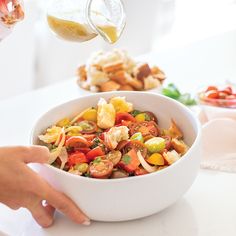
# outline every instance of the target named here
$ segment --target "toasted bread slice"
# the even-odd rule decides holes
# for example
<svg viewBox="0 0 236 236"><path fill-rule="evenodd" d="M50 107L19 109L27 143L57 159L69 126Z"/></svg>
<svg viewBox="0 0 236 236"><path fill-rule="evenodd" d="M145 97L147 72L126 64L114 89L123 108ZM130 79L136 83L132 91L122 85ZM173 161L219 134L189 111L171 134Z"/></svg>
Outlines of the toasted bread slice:
<svg viewBox="0 0 236 236"><path fill-rule="evenodd" d="M144 64L138 65L134 68L134 72L133 72L135 77L139 80L143 80L151 74L151 70L148 64L146 63Z"/></svg>
<svg viewBox="0 0 236 236"><path fill-rule="evenodd" d="M128 85L121 85L119 89L121 91L134 91L134 88L132 86Z"/></svg>
<svg viewBox="0 0 236 236"><path fill-rule="evenodd" d="M133 76L128 75L127 78L127 84L131 86L136 90L143 90L144 86L142 81L138 80L137 79L132 77Z"/></svg>
<svg viewBox="0 0 236 236"><path fill-rule="evenodd" d="M87 66L83 65L79 67L77 71L77 75L78 75L80 81L86 81L87 80L87 76L86 67Z"/></svg>
<svg viewBox="0 0 236 236"><path fill-rule="evenodd" d="M112 80L108 81L100 85L100 89L102 93L103 92L114 91L119 90L120 86L119 84L114 81L110 81Z"/></svg>
<svg viewBox="0 0 236 236"><path fill-rule="evenodd" d="M122 61L118 61L120 62L113 63L109 63L103 66L103 71L106 73L115 73L115 72L120 70L124 70L124 65Z"/></svg>
<svg viewBox="0 0 236 236"><path fill-rule="evenodd" d="M186 153L188 149L188 146L182 141L184 140L179 140L175 138L174 137L171 141L171 143L173 147L178 153L182 155Z"/></svg>
<svg viewBox="0 0 236 236"><path fill-rule="evenodd" d="M109 78L114 81L120 84L121 85L127 85L127 79L129 75L128 73L123 70L120 70L114 73L109 75Z"/></svg>
<svg viewBox="0 0 236 236"><path fill-rule="evenodd" d="M144 89L147 90L148 90L159 87L160 86L160 82L157 78L156 80L152 75L150 75L144 79Z"/></svg>

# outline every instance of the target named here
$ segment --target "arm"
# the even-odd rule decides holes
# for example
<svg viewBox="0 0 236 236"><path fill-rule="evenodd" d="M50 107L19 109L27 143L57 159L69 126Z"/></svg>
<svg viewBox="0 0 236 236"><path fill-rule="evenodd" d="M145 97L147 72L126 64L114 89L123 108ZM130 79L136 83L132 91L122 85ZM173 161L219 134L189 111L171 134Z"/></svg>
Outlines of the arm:
<svg viewBox="0 0 236 236"><path fill-rule="evenodd" d="M43 179L27 166L28 163L46 163L49 158L49 152L47 148L39 146L34 146L30 147L0 147L0 202L13 209L17 209L21 207L27 208L31 213L37 223L44 227L50 226L53 222L53 215L56 208L78 224L90 225L90 221L72 201L72 200L63 194L55 190ZM42 201L46 200L47 204L43 206Z"/></svg>

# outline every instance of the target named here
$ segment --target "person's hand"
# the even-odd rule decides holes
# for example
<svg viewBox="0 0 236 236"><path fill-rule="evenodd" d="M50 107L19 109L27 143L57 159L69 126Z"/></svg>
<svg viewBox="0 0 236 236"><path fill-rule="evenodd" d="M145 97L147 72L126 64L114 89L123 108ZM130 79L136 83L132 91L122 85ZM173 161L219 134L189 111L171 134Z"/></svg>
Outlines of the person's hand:
<svg viewBox="0 0 236 236"><path fill-rule="evenodd" d="M13 209L17 209L21 207L27 208L31 213L35 220L43 227L49 227L53 222L54 209L57 209L74 221L80 224L89 225L90 221L72 201L72 200L63 194L55 190L41 177L26 165L28 163L46 163L49 158L49 152L46 147L38 146L33 146L31 147L4 147L0 148L0 202ZM43 199L47 201L47 205L42 204Z"/></svg>

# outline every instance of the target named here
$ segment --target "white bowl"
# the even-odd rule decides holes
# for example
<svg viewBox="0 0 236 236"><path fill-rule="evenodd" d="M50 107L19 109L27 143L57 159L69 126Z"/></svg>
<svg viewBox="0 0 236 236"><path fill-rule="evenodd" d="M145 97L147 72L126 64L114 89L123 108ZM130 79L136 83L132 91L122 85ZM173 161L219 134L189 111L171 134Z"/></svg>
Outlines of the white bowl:
<svg viewBox="0 0 236 236"><path fill-rule="evenodd" d="M202 109L206 115L208 120L211 120L221 118L228 118L235 119L236 121L236 108L228 108L218 107L207 105L200 104L200 105L202 108Z"/></svg>
<svg viewBox="0 0 236 236"><path fill-rule="evenodd" d="M148 90L139 91L137 90L134 92L148 92L162 94L163 84L161 84L159 86ZM76 82L78 89L79 93L83 95L87 95L99 93L103 93L101 92L96 92L88 90L87 90L83 88ZM111 91L114 92L120 92L118 91ZM75 80L77 80L77 77L75 77ZM162 82L164 83L166 81Z"/></svg>
<svg viewBox="0 0 236 236"><path fill-rule="evenodd" d="M128 101L133 103L135 108L154 112L158 118L160 126L167 128L170 124L170 119L173 118L183 131L187 144L191 146L188 152L178 161L169 167L158 172L141 176L131 177L120 179L108 179L102 180L89 178L73 175L46 164L42 165L38 164L38 170L41 176L45 178L50 184L70 197L92 220L103 221L122 221L135 219L151 215L160 211L169 206L179 199L189 188L192 184L197 174L199 168L201 152L200 144L201 130L199 122L189 109L177 102L161 95L143 92L110 92L92 95L79 98L60 105L49 111L40 118L33 129L31 144L38 144L38 135L42 133L47 127L53 124L62 118L68 116L72 117L79 112L90 106L96 105L99 98L102 97L108 99L114 96L125 96Z"/></svg>

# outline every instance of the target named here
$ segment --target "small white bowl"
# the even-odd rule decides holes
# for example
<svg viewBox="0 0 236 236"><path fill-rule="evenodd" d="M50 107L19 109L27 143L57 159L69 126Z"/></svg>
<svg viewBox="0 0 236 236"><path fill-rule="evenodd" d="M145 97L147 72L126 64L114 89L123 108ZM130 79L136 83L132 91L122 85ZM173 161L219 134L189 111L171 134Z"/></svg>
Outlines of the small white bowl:
<svg viewBox="0 0 236 236"><path fill-rule="evenodd" d="M236 108L228 108L218 107L207 105L200 104L200 105L208 120L211 120L219 118L228 118L235 119L236 121Z"/></svg>
<svg viewBox="0 0 236 236"><path fill-rule="evenodd" d="M197 99L198 103L202 109L206 116L208 120L211 120L221 118L227 118L236 119L236 99L229 100L221 99L216 99L210 98L212 99L207 99L206 101L202 101L200 97L200 94L209 86L205 86L200 88L198 93L197 95ZM225 83L227 84L217 84L216 86L223 89L224 87L231 86L235 92L236 88L235 85ZM226 104L228 102L232 103L229 105L232 107L227 107ZM211 104L215 104L216 105L211 105Z"/></svg>
<svg viewBox="0 0 236 236"><path fill-rule="evenodd" d="M148 92L162 94L163 84L158 85L160 86L147 90L139 91L137 90L133 92ZM87 95L99 93L103 93L101 92L97 92L89 90L87 90L83 88L76 82L76 83L78 87L79 93L83 95ZM110 91L113 92L120 92L118 91ZM77 82L77 77L75 79ZM128 91L123 91L126 92Z"/></svg>
<svg viewBox="0 0 236 236"><path fill-rule="evenodd" d="M171 118L173 118L184 133L186 143L191 146L188 152L178 161L167 168L155 173L149 174L143 176L129 177L121 179L108 179L102 180L83 177L74 175L60 170L47 164L43 165L37 164L39 170L39 174L58 190L63 192L71 198L92 220L103 221L120 221L131 220L151 215L160 211L166 208L178 200L189 188L192 184L197 174L199 168L201 152L200 144L201 132L201 127L199 122L189 109L177 102L164 96L152 93L138 92L111 92L107 93L100 93L79 98L60 105L50 110L39 119L33 130L31 144L38 144L38 135L42 133L46 128L64 117L72 117L79 112L90 106L96 105L100 97L107 99L116 96L125 96L128 101L133 103L135 108L154 112L158 118L161 127L169 127Z"/></svg>

